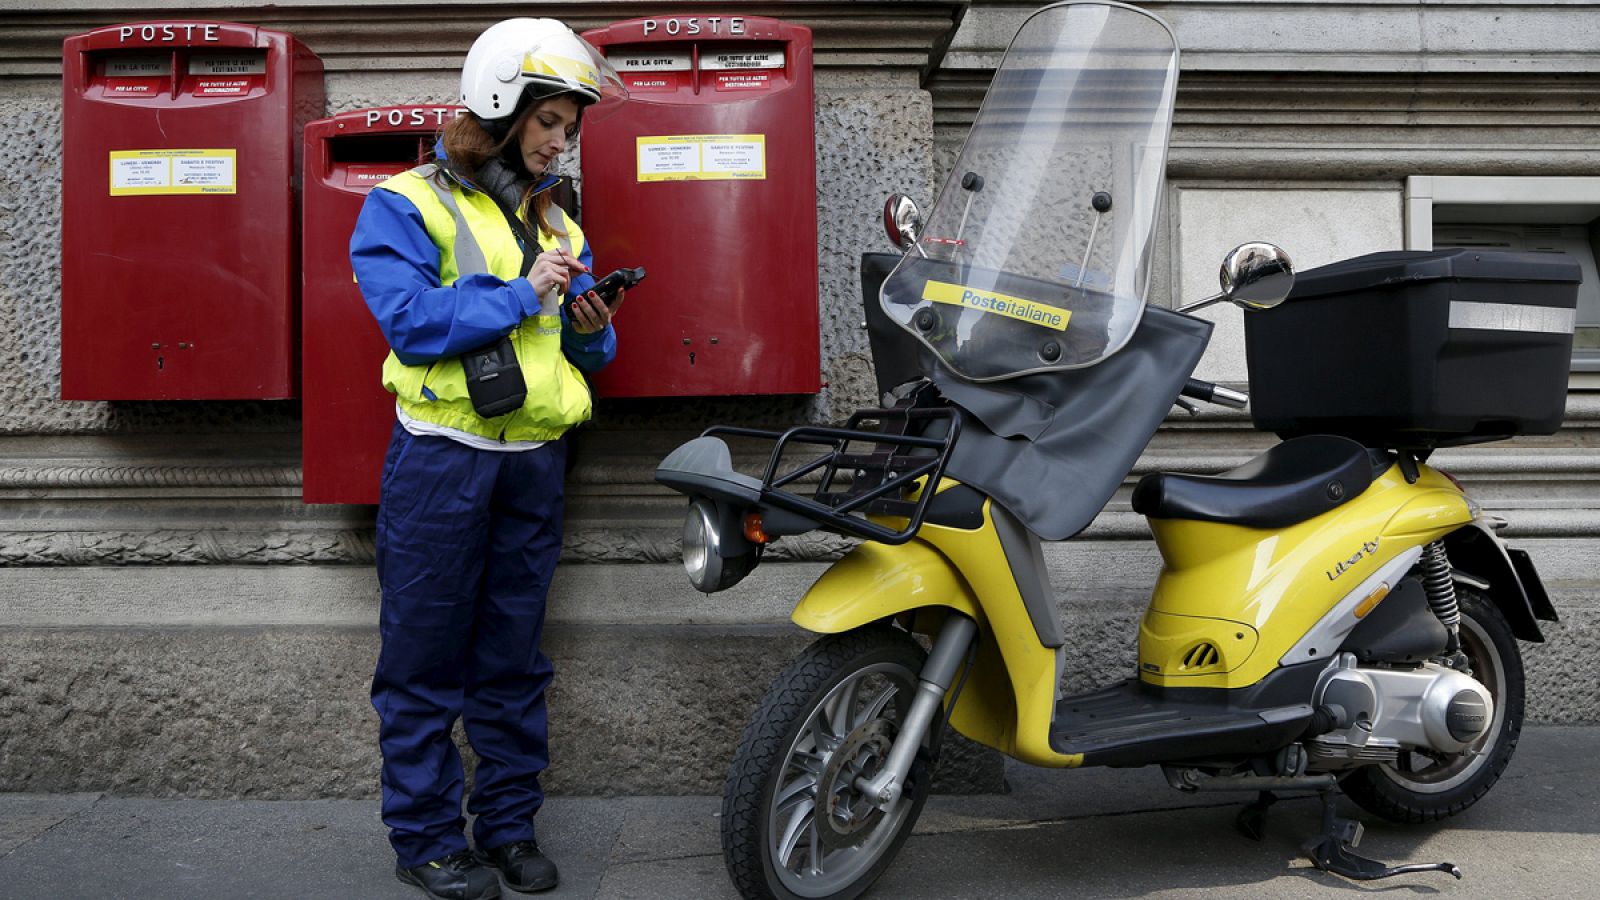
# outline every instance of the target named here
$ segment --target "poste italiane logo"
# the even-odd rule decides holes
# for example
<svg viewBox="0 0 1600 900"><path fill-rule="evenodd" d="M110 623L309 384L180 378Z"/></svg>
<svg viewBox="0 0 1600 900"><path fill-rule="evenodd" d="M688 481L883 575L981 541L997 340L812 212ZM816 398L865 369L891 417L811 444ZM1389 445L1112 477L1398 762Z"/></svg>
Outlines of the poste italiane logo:
<svg viewBox="0 0 1600 900"><path fill-rule="evenodd" d="M924 286L922 298L932 302L958 306L1004 316L1059 331L1065 331L1071 315L1070 311L995 292L974 290L962 285L930 280Z"/></svg>

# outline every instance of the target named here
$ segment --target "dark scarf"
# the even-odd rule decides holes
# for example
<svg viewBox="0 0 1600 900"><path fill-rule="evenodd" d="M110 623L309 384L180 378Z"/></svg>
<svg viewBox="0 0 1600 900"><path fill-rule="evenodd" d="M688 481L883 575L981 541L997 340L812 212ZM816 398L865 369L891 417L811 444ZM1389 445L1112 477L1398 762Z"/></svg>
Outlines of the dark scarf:
<svg viewBox="0 0 1600 900"><path fill-rule="evenodd" d="M520 167L515 168L499 157L491 157L479 169L474 180L477 186L494 198L502 207L513 211L518 209L523 196L531 183L531 179L519 173Z"/></svg>

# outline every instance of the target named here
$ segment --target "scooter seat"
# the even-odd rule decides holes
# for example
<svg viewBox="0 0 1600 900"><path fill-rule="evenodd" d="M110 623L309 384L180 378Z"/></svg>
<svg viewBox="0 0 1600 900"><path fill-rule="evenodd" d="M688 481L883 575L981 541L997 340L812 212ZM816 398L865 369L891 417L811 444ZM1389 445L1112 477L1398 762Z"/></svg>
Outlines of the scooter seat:
<svg viewBox="0 0 1600 900"><path fill-rule="evenodd" d="M1361 494L1394 461L1386 452L1369 450L1351 439L1328 435L1310 435L1291 439L1271 448L1237 469L1213 476L1166 473L1149 473L1139 481L1131 499L1134 511L1151 518L1200 520L1258 528L1281 528L1301 522L1328 511Z"/></svg>

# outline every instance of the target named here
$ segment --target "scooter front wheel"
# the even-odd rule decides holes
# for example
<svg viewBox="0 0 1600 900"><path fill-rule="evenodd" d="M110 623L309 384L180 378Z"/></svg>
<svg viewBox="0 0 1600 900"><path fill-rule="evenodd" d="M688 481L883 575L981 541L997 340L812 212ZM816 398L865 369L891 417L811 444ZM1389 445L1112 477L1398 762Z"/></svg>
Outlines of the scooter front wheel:
<svg viewBox="0 0 1600 900"><path fill-rule="evenodd" d="M906 632L877 624L815 641L776 678L745 731L725 784L721 821L724 858L733 883L744 897L763 900L803 898L855 898L867 890L886 868L911 831L928 794L932 767L927 753L918 753L899 801L882 810L868 802L854 784L860 777L871 778L882 766L916 692L925 652ZM936 741L937 719L928 740Z"/></svg>

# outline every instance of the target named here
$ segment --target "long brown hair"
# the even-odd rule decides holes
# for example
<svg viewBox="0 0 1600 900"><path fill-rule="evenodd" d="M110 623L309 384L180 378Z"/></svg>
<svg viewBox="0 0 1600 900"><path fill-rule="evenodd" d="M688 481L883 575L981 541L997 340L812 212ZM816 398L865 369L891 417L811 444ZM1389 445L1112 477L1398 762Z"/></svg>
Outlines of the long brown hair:
<svg viewBox="0 0 1600 900"><path fill-rule="evenodd" d="M453 168L463 173L476 173L491 158L505 155L507 149L517 147L517 139L528 116L532 115L541 104L529 104L501 141L496 141L469 112L461 114L443 128L441 139L444 151ZM539 181L538 172L534 174L518 205L517 215L527 224L536 226L542 237L555 234L566 236L566 231L547 222L547 212L553 204L550 190L534 194ZM513 165L522 168L519 152Z"/></svg>

